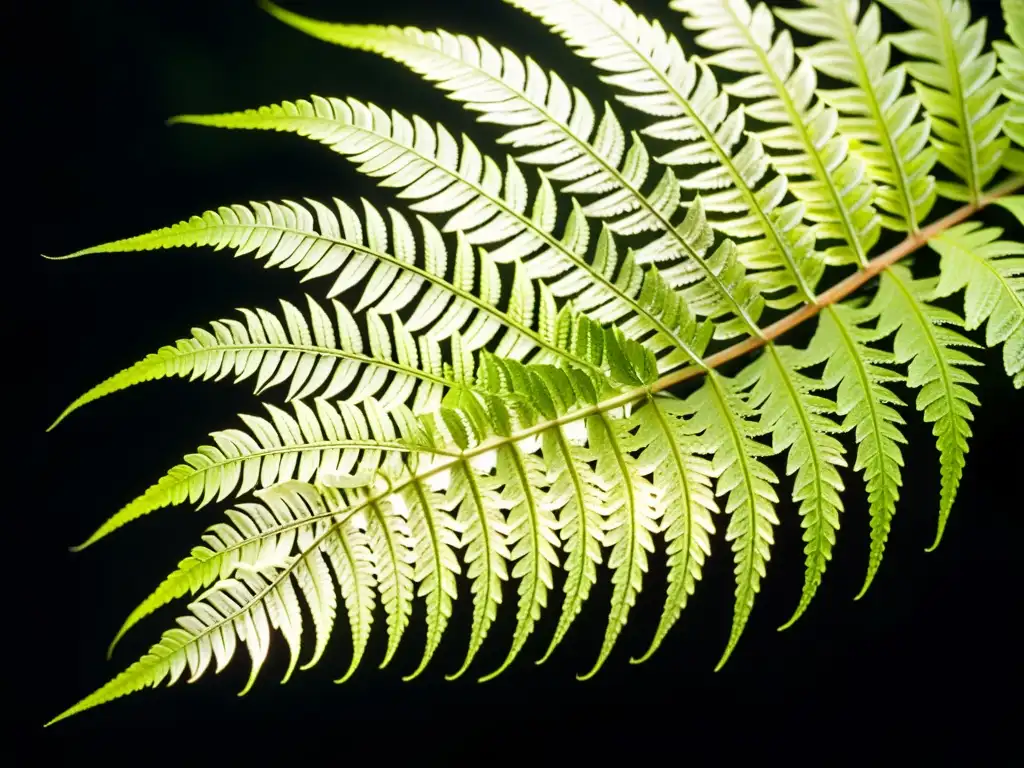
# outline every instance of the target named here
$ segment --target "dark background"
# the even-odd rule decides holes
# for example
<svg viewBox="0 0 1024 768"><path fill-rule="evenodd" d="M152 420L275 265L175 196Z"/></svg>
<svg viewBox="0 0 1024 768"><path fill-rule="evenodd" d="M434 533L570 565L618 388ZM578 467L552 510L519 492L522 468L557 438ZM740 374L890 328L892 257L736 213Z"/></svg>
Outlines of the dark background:
<svg viewBox="0 0 1024 768"><path fill-rule="evenodd" d="M249 669L243 650L223 674L118 700L43 731L41 725L137 659L183 609L181 602L138 626L122 643L112 663L104 660L106 646L125 616L184 556L222 507L193 512L185 505L154 513L79 555L66 551L215 430L237 425L237 412L258 412L251 386L166 380L133 388L78 411L50 435L43 431L68 402L108 375L239 306L275 307L278 298L301 299L299 283L288 274L206 249L106 255L53 264L40 258L143 232L231 202L301 198L394 201L329 150L295 136L164 126L174 113L236 110L315 94L356 98L441 120L454 131L466 130L486 153L499 154L493 132L396 63L315 41L273 20L247 0L93 0L18 7L11 28L27 53L11 84L30 98L27 143L6 146L10 188L27 179L32 196L6 208L29 227L27 246L4 255L29 277L7 283L8 306L22 309L4 338L38 357L36 382L14 402L13 417L28 419L32 485L6 512L28 528L7 546L31 561L8 586L27 607L6 614L7 634L25 633L9 663L30 679L18 713L22 731L50 753L81 756L142 735L157 754L234 733L258 750L274 723L340 745L360 733L379 734L381 748L401 747L396 723L411 719L448 719L447 750L462 754L469 733L488 739L487 760L518 753L529 734L505 721L533 718L564 742L639 739L638 753L689 755L703 743L720 750L744 743L749 729L771 715L785 715L792 754L813 754L818 738L837 739L834 757L874 734L907 735L915 722L929 729L912 747L1007 731L1019 696L1021 636L1013 627L1020 611L1020 493L1020 398L1003 371L999 351L979 350L980 409L960 495L940 549L928 555L938 509L938 465L930 430L909 410L904 488L881 572L864 600L853 602L863 577L869 544L866 502L859 476L846 470L845 512L833 562L809 611L791 630L776 632L798 600L803 577L801 530L786 480L769 574L743 639L723 671L712 673L728 634L733 601L732 565L720 517L713 555L696 595L658 654L643 666L631 666L628 657L645 650L661 609L664 571L659 555L617 648L599 676L583 684L574 679L591 665L602 638L611 586L600 584L555 657L541 668L532 663L545 649L557 612L549 612L515 665L495 681L479 686L471 673L451 684L442 678L461 664L472 610L468 597L461 601L442 647L425 674L412 683L400 682L422 652L422 618L418 613L391 668L376 670L385 642L381 615L361 670L345 686L332 685L350 653L342 615L326 658L282 687L283 643L278 643L252 692L238 699ZM291 0L286 7L323 19L415 25L478 34L534 57L598 99L607 95L590 68L536 21L495 0L454 2ZM486 673L503 660L514 621L514 590L507 590L506 606L471 672ZM690 40L663 0L635 0L632 6ZM976 13L990 13L1001 29L996 2L973 1Z"/></svg>

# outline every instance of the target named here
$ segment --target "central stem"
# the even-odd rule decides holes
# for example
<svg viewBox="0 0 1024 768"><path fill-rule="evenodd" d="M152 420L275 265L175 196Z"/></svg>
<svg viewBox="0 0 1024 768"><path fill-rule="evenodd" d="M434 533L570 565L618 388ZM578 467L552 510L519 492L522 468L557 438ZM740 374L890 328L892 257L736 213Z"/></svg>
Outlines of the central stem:
<svg viewBox="0 0 1024 768"><path fill-rule="evenodd" d="M655 393L697 376L761 347L819 313L823 309L845 298L888 267L924 246L930 240L950 228L958 224L1000 198L1014 193L1024 186L1024 176L1016 176L981 197L977 203L969 203L906 238L903 242L871 260L860 270L818 295L815 303L802 306L764 329L761 337L750 337L706 358L702 368L690 367L668 374L652 384L649 389Z"/></svg>

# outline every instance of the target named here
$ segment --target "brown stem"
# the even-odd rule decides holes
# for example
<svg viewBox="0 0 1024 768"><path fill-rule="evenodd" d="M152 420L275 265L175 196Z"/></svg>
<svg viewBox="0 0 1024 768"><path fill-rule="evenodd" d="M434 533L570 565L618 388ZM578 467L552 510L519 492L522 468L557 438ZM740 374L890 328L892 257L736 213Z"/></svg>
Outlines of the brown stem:
<svg viewBox="0 0 1024 768"><path fill-rule="evenodd" d="M1016 176L985 195L976 203L968 203L910 236L902 242L870 261L864 268L841 281L816 297L815 303L802 306L764 329L761 336L747 338L707 358L704 362L704 367L688 367L662 377L649 388L654 392L661 391L711 370L761 347L817 314L824 308L845 298L888 267L922 247L931 239L961 222L998 199L1015 192L1024 186L1024 176Z"/></svg>

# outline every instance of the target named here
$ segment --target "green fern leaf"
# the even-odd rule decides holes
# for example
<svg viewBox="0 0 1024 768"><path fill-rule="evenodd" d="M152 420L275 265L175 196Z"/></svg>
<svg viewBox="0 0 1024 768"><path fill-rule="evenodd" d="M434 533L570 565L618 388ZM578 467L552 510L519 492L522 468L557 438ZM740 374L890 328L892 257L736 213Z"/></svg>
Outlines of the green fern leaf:
<svg viewBox="0 0 1024 768"><path fill-rule="evenodd" d="M655 635L647 651L641 657L632 659L630 663L641 663L652 656L679 618L702 575L702 567L710 551L710 538L715 532L712 514L719 512L711 485L716 470L709 461L693 454L701 452L701 446L689 419L693 414L686 402L671 398L651 397L645 405L631 416L631 426L637 426L635 442L626 443L631 450L641 449L638 461L645 475L653 469L655 487L666 489L661 502L663 513L661 529L666 539L669 571L666 601Z"/></svg>
<svg viewBox="0 0 1024 768"><path fill-rule="evenodd" d="M760 459L773 453L768 447L753 439L763 428L750 420L758 411L746 405L732 389L729 381L712 371L703 386L688 399L694 414L694 428L701 429L703 448L713 455L712 464L717 475L716 494L727 498L724 512L730 516L725 540L732 542L737 586L733 624L727 646L715 669L721 669L738 643L750 614L770 557L770 547L774 541L772 526L779 524L773 505L779 501L773 487L778 478Z"/></svg>
<svg viewBox="0 0 1024 768"><path fill-rule="evenodd" d="M336 682L341 683L349 679L356 670L364 654L371 629L375 602L376 566L365 530L365 517L361 515L335 526L335 535L327 539L326 554L338 579L341 595L347 610L354 652L348 668ZM310 529L299 529L299 546L303 547L303 536L311 537ZM327 495L324 500L333 507L337 495Z"/></svg>
<svg viewBox="0 0 1024 768"><path fill-rule="evenodd" d="M745 113L757 120L780 126L757 134L766 147L776 151L772 162L789 178L811 177L811 181L791 182L788 189L805 205L805 216L815 223L819 238L842 240L848 245L829 249L832 263L866 263L866 255L878 240L880 220L872 204L874 192L867 179L865 162L836 131L838 123L837 111L816 98L817 78L809 60L796 61L792 40L786 29L776 36L772 14L762 2L752 10L745 0L671 0L670 7L686 14L683 25L699 32L697 43L716 52L705 62L745 76L725 88L734 97L746 100Z"/></svg>
<svg viewBox="0 0 1024 768"><path fill-rule="evenodd" d="M963 321L953 313L926 303L935 290L935 280L914 280L906 268L896 265L883 272L880 289L872 306L878 314L877 332L886 335L895 330L894 350L896 363L910 363L907 385L918 390L917 406L927 422L933 422L939 452L942 478L938 530L930 551L939 544L959 486L971 431L968 421L974 418L969 408L980 404L968 386L978 384L963 368L980 364L956 348L979 346L949 327L963 327Z"/></svg>
<svg viewBox="0 0 1024 768"><path fill-rule="evenodd" d="M176 569L129 615L112 642L108 652L108 659L121 638L137 623L161 607L186 594L195 594L220 579L229 578L237 571L261 573L285 567L290 557L294 542L296 529L303 519L309 516L309 508L286 496L264 494L264 503L246 503L225 513L232 524L218 523L211 527L203 537L205 546L194 547L189 556L181 561ZM294 661L298 650L296 645L292 657ZM290 676L294 663L286 675L285 680Z"/></svg>
<svg viewBox="0 0 1024 768"><path fill-rule="evenodd" d="M415 596L414 577L414 540L408 517L408 507L391 499L371 503L367 533L369 550L376 565L375 577L386 614L388 629L388 647L379 668L387 666L395 654L409 622Z"/></svg>
<svg viewBox="0 0 1024 768"><path fill-rule="evenodd" d="M713 238L699 196L680 225L671 223L679 204L679 183L668 167L648 196L640 191L650 172L649 154L638 136L633 134L627 147L626 135L613 112L608 108L595 131L595 110L578 89L571 89L555 73L547 73L529 58L524 62L506 49L497 52L489 43L445 32L427 33L418 29L334 24L310 20L267 3L270 12L283 21L315 37L341 45L373 51L402 62L443 89L484 120L511 128L499 141L531 151L518 160L547 167L545 177L565 184L566 193L599 196L581 208L586 216L608 220L611 230L621 236L650 231L664 233L635 252L638 263L674 262L686 257L690 263L670 267L662 273L670 285L704 279L717 300L717 314L732 313L745 328L754 328L761 306L754 297L733 294L703 257Z"/></svg>
<svg viewBox="0 0 1024 768"><path fill-rule="evenodd" d="M285 322L265 310L240 310L246 322L228 319L212 323L212 332L196 327L191 338L179 340L174 346L166 346L92 388L69 406L49 429L82 406L133 385L170 376L188 377L192 380L222 379L234 373L236 383L256 376L256 394L288 381L287 401L318 395L326 399L345 393L347 402L358 403L375 396L386 409L402 404L415 393L413 408L422 410L438 406L443 388L452 383L441 375L442 354L437 342L425 335L416 340L396 313L391 316L392 332L375 312L367 312L369 349L355 320L342 303L332 301L337 323L308 295L311 322L294 305L282 300Z"/></svg>
<svg viewBox="0 0 1024 768"><path fill-rule="evenodd" d="M930 246L941 256L941 275L935 290L935 297L944 297L965 289L965 326L969 331L977 328L987 321L985 339L987 345L992 347L1002 343L1004 365L1016 388L1024 388L1024 257L1024 245L1000 240L1001 230L997 228L980 228L978 224L972 223L952 228L930 242ZM1024 220L1024 198L1009 198L1003 205Z"/></svg>
<svg viewBox="0 0 1024 768"><path fill-rule="evenodd" d="M1000 136L1008 105L997 105L1002 89L1001 78L995 77L996 57L994 52L982 53L988 24L984 18L971 24L969 4L964 0L880 0L883 4L907 22L914 30L894 34L888 39L902 52L917 59L907 63L906 68L914 80L915 90L932 120L933 142L939 161L964 183L939 182L939 192L947 197L976 203L981 199L982 191L1000 169L1008 141Z"/></svg>
<svg viewBox="0 0 1024 768"><path fill-rule="evenodd" d="M235 429L212 433L215 446L201 446L141 494L100 526L76 551L86 548L126 524L161 508L189 501L200 508L212 502L295 478L305 481L334 474L370 475L377 470L385 456L407 452L409 448L403 440L414 436L415 418L403 407L390 416L372 399L364 402L364 410L343 401L333 406L323 399L315 401L316 411L300 401L294 401L295 416L268 404L271 419L242 415L250 432Z"/></svg>
<svg viewBox="0 0 1024 768"><path fill-rule="evenodd" d="M854 470L862 470L867 489L871 522L871 547L866 577L857 599L865 594L880 566L902 484L901 469L903 461L899 445L907 442L897 427L906 422L893 407L904 405L885 385L890 382L903 381L903 376L883 366L893 362L894 356L869 345L885 335L877 331L864 328L859 324L874 319L873 313L834 304L824 313L809 350L810 358L827 361L821 378L828 388L838 387L836 400L844 431L853 430L858 447Z"/></svg>
<svg viewBox="0 0 1024 768"><path fill-rule="evenodd" d="M308 199L310 209L291 201L226 206L145 234L85 249L61 258L66 259L98 253L135 252L169 248L211 246L216 250L234 248L236 257L251 254L268 268L277 267L304 273L303 281L338 274L326 295L329 299L366 281L354 311L372 308L380 315L392 315L417 298L415 311L404 321L407 331L424 333L429 340L441 342L460 329L473 350L485 345L504 327L498 352L519 359L536 348L551 356L565 356L548 337L534 331L522 307L533 306L535 293L523 269L516 267L508 312L496 306L503 289L495 259L481 250L475 254L467 239L459 232L454 261L449 271L449 253L442 234L425 218L418 216L423 242L421 250L407 218L389 208L390 232L382 214L363 200L364 218L342 201L335 199L336 213L323 204ZM477 274L482 282L477 291Z"/></svg>
<svg viewBox="0 0 1024 768"><path fill-rule="evenodd" d="M1003 345L1004 366L1017 388L1024 387L1024 244L977 219L996 202L1024 225L1023 176L987 188L1002 168L1024 171L1024 11L1020 0L1002 0L1009 39L985 50L986 22L971 22L967 0L882 0L911 30L883 35L880 6L858 0L802 0L800 8L776 9L746 0L670 0L706 55L688 55L679 39L618 0L507 0L559 34L644 122L637 132L555 72L486 40L437 30L317 22L261 0L273 16L315 37L398 60L473 113L512 155L501 164L440 124L350 99L313 98L234 113L180 116L172 122L295 133L324 143L416 213L307 201L226 206L155 231L79 251L71 255L207 246L295 272L304 283L324 277L329 307L308 297L308 312L284 301L282 315L254 309L199 329L87 391L62 414L126 387L163 377L254 382L256 393L291 404L219 432L96 530L84 547L131 521L169 505L233 505L125 620L113 644L147 616L187 595L187 611L147 654L53 722L160 682L194 681L246 654L251 691L278 632L289 649L285 680L325 658L340 609L353 647L338 682L355 674L377 632L388 636L380 667L394 660L422 602L425 635L422 656L406 679L418 677L439 651L459 597L474 604L463 662L449 680L469 672L515 589L516 619L503 661L478 679L492 680L522 654L551 603L556 568L565 569L559 615L541 663L561 645L607 565L612 596L602 645L584 680L602 668L618 643L645 586L649 554L665 543L667 584L659 620L641 663L662 645L702 579L720 504L733 557L736 604L720 670L745 632L772 553L779 500L769 457L784 453L804 537L805 579L787 628L805 612L824 579L843 509L844 432L857 447L853 470L864 476L870 517L870 548L862 598L880 569L900 494L904 439L895 382L916 390L916 407L936 435L941 483L937 546L959 490L977 400L966 334L984 325L987 346ZM929 245L939 256L939 276L917 279L899 261ZM783 345L782 335L811 319L818 324L806 349ZM877 254L882 227L908 234L902 242ZM935 303L964 290L964 318ZM928 220L940 198L967 202L941 218ZM801 50L775 16L808 40ZM760 325L766 308L792 311ZM932 178L936 161L957 181ZM893 65L892 44L908 59Z"/></svg>
<svg viewBox="0 0 1024 768"><path fill-rule="evenodd" d="M452 612L452 602L458 595L455 576L462 572L454 550L460 546L458 536L462 526L441 506L441 499L434 489L414 480L405 496L405 502L409 509L414 543L414 579L419 585L416 596L425 598L426 607L427 638L424 654L416 670L404 678L407 682L422 673L438 647Z"/></svg>
<svg viewBox="0 0 1024 768"><path fill-rule="evenodd" d="M936 199L935 180L929 173L938 158L935 149L929 146L930 121L926 113L921 120L921 100L914 94L903 94L907 70L901 65L890 67L890 43L883 35L879 7L871 2L860 16L861 4L828 0L803 0L808 9L776 9L775 14L795 29L823 40L799 52L822 74L849 83L852 87L817 91L820 98L839 113L839 133L855 143L857 156L863 160L868 174L876 185L875 202L882 211L882 224L891 229L914 232L929 213Z"/></svg>
<svg viewBox="0 0 1024 768"><path fill-rule="evenodd" d="M503 497L512 505L507 516L508 535L505 542L510 550L510 560L515 561L511 576L519 580L519 606L512 646L500 667L493 672L481 678L481 682L492 679L509 667L523 647L547 603L548 593L553 587L552 567L558 567L559 561L556 552L558 545L557 523L551 510L558 506L540 495L534 490L545 485L544 467L539 457L524 452L516 446L499 449L497 463L497 481L503 488Z"/></svg>
<svg viewBox="0 0 1024 768"><path fill-rule="evenodd" d="M751 136L739 147L745 124L742 110L730 112L727 97L721 93L713 75L703 63L687 61L677 40L667 35L660 25L634 13L628 6L613 0L569 0L563 3L546 0L505 0L539 18L605 74L602 79L628 93L620 97L628 106L661 119L643 133L683 145L657 159L662 163L687 166L720 164L682 182L687 189L702 190L702 206L709 212L723 215L709 221L712 226L729 236L746 238L761 235L760 239L739 246L740 259L747 268L761 270L756 279L763 293L788 292L789 296L772 300L772 306L786 307L810 298L823 270L822 258L814 252L814 235L800 224L805 212L802 205L780 206L789 187L785 176L769 174L771 162L757 136Z"/></svg>
<svg viewBox="0 0 1024 768"><path fill-rule="evenodd" d="M788 450L786 474L795 474L792 499L798 503L805 533L806 575L802 595L793 616L780 629L790 627L808 607L821 581L832 552L843 506L839 494L845 488L836 467L846 466L841 445L832 435L841 429L829 416L839 410L835 402L815 392L826 388L825 384L802 374L799 369L820 362L794 349L773 344L768 345L764 355L744 370L736 380L736 387L742 390L752 386L746 401L760 412L760 424L771 431L773 449L777 454Z"/></svg>
<svg viewBox="0 0 1024 768"><path fill-rule="evenodd" d="M638 300L647 275L630 252L620 262L610 231L603 230L593 265L584 260L590 233L581 207L575 202L562 239L553 235L557 214L554 191L545 176L528 215L528 190L524 175L510 158L504 175L495 161L482 155L473 143L465 139L462 148L441 125L435 129L417 116L410 120L395 112L389 115L378 107L356 101L313 97L312 101L288 102L232 114L179 116L175 121L224 128L287 131L314 138L357 164L358 170L380 180L381 186L401 188L400 197L416 201L408 207L419 212L449 214L443 231L461 231L472 244L493 246L489 256L497 263L522 262L530 279L561 277L550 286L556 297L574 296L590 283L591 287L575 298L576 309L605 324L635 313L635 323L622 326L633 338L655 331L650 344L656 353L673 347L677 354L661 365L666 369L697 359L683 339Z"/></svg>
<svg viewBox="0 0 1024 768"><path fill-rule="evenodd" d="M548 649L538 663L546 661L561 642L575 618L579 615L592 587L597 581L597 567L602 561L601 548L606 543L601 521L608 517L608 496L591 466L592 454L588 448L571 442L564 428L559 427L545 433L543 440L543 457L548 464L555 468L549 489L552 499L561 502L558 526L566 555L565 562L566 578L564 586L565 596L559 620Z"/></svg>

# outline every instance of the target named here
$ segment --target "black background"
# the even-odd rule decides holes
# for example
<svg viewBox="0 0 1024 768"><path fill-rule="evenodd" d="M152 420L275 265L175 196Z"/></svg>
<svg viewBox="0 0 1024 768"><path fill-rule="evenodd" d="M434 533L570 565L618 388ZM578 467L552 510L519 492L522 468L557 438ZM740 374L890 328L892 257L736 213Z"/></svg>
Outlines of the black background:
<svg viewBox="0 0 1024 768"><path fill-rule="evenodd" d="M12 416L27 418L31 436L14 450L31 455L33 483L9 477L16 499L5 514L26 526L5 545L29 565L8 568L7 591L26 607L4 611L8 638L20 648L8 660L28 680L18 713L22 732L51 754L95 755L143 736L148 754L185 756L197 744L236 739L244 751L265 749L273 726L326 745L342 761L355 735L377 738L385 764L411 756L419 743L395 727L409 719L446 719L446 731L432 730L424 755L466 754L470 734L487 739L486 760L518 754L531 736L572 745L639 739L635 757L745 746L765 717L785 715L791 754L824 755L829 763L874 734L902 735L908 748L947 745L965 736L980 750L991 730L1006 735L1019 699L1021 635L1014 627L1020 608L1020 466L1021 401L1002 369L999 351L978 351L981 407L959 498L941 548L928 555L938 507L938 466L930 429L910 410L903 492L881 572L866 597L855 603L868 552L868 518L860 477L846 470L846 507L834 560L811 609L792 629L777 633L798 599L803 576L801 532L793 503L784 499L769 572L743 640L722 672L711 672L728 636L734 586L721 517L713 555L697 594L658 654L643 666L629 665L628 657L645 649L661 608L663 566L657 556L632 619L602 672L586 684L575 681L599 651L611 587L599 586L555 658L535 667L556 619L552 610L514 666L490 684L442 679L463 660L471 610L464 600L429 671L411 684L400 680L419 660L423 628L418 615L390 669L375 669L384 647L381 616L361 670L343 687L331 682L348 661L347 633L341 616L325 660L280 687L285 655L280 642L251 694L237 699L248 672L245 658L193 685L141 692L43 730L41 724L102 684L140 655L170 624L181 603L144 622L125 639L112 662L104 661L106 645L126 615L188 551L221 508L161 510L77 555L66 551L208 436L238 422L233 413L259 411L250 385L165 381L142 385L84 408L48 435L43 430L71 399L125 365L242 305L273 308L278 297L302 298L292 275L204 249L109 255L58 263L39 259L149 230L223 204L272 199L394 200L329 150L295 136L164 126L170 115L234 110L313 95L350 96L441 120L454 131L466 130L486 153L500 154L491 131L398 64L312 40L272 19L247 0L97 0L36 5L43 16L7 31L26 30L25 57L12 84L28 87L27 139L6 146L13 193L23 179L32 195L6 207L16 230L30 222L28 245L4 254L25 276L7 282L8 307L20 307L4 338L35 362L27 392L22 377ZM287 7L319 18L435 27L481 35L534 57L592 95L606 94L591 70L534 20L496 0L454 2L294 0ZM486 673L503 659L516 612L509 601L471 672ZM690 40L662 0L636 0L632 6ZM527 732L506 721L532 718L551 722ZM972 6L1000 23L996 3L975 0ZM826 754L814 745L825 737L833 743Z"/></svg>

